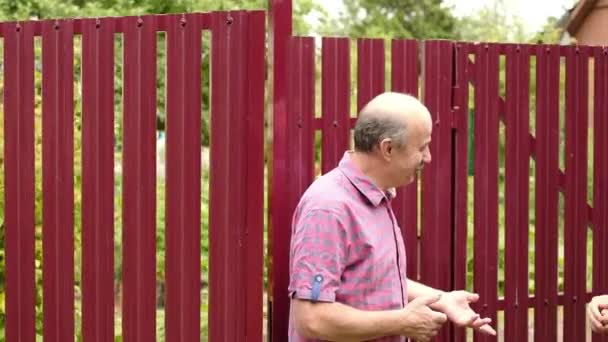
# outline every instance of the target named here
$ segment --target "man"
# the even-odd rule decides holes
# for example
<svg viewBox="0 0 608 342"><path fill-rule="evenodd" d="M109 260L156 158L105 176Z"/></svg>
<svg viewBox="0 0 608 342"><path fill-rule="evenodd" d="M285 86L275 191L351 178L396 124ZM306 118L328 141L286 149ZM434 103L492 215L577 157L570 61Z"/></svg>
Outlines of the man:
<svg viewBox="0 0 608 342"><path fill-rule="evenodd" d="M608 295L594 297L588 305L587 311L592 331L603 334L608 334Z"/></svg>
<svg viewBox="0 0 608 342"><path fill-rule="evenodd" d="M445 293L407 279L405 248L390 202L395 195L395 188L412 182L425 163L431 162L430 149L432 122L428 109L413 97L396 93L384 93L371 100L360 113L354 132L355 152L346 152L338 167L315 181L302 197L294 214L291 247L289 293L291 297L289 340L294 342L326 340L337 341L405 341L406 337L425 342L436 334L446 320L490 334L495 335L488 318L481 318L469 307L469 303L477 301L478 295L462 291Z"/></svg>

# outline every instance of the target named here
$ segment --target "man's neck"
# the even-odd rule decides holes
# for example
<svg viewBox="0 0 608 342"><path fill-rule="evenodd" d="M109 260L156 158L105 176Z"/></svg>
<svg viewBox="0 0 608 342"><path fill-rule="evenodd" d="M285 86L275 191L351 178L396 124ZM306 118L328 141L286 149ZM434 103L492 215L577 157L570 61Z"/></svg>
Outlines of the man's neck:
<svg viewBox="0 0 608 342"><path fill-rule="evenodd" d="M380 189L385 192L391 187L387 185L381 181L384 177L379 170L381 170L380 163L382 162L377 156L372 153L366 153L362 152L352 151L349 155L351 160L360 171L364 174Z"/></svg>

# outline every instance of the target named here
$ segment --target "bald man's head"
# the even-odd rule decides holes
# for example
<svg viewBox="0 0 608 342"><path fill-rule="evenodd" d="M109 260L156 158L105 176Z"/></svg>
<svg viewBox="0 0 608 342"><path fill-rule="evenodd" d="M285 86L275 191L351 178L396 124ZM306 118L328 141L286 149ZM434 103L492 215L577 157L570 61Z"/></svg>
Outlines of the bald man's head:
<svg viewBox="0 0 608 342"><path fill-rule="evenodd" d="M426 108L419 100L412 96L399 93L387 92L377 96L368 103L361 111L354 130L354 134L355 150L361 152L371 152L379 143L385 139L391 139L397 146L401 146L407 143L407 131L409 126L413 125L417 126L420 125L431 126L431 121L430 114Z"/></svg>

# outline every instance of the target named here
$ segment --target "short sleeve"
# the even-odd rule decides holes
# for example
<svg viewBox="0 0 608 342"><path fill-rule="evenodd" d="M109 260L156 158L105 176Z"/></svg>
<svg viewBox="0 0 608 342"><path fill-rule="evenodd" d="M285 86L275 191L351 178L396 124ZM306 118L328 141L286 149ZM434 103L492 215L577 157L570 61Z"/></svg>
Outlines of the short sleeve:
<svg viewBox="0 0 608 342"><path fill-rule="evenodd" d="M341 284L341 276L345 267L345 257L347 248L346 233L345 227L338 214L330 211L317 209L304 214L295 222L292 237L290 257L290 278L289 291L290 297L295 298L315 301L331 302L335 301L336 294Z"/></svg>

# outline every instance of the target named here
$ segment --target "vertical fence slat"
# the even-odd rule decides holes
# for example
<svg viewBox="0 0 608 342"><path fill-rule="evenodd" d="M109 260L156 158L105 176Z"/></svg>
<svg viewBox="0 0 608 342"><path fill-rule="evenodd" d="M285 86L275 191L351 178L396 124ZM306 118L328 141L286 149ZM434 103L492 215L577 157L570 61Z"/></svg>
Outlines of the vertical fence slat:
<svg viewBox="0 0 608 342"><path fill-rule="evenodd" d="M450 269L450 256L451 244L450 239L445 236L447 227L451 227L451 219L445 210L451 210L452 199L450 193L452 188L451 179L452 162L451 157L452 142L451 111L451 84L453 47L451 42L439 41L427 41L424 49L424 102L432 115L433 123L433 132L431 146L431 151L433 155L433 162L426 166L423 172L422 217L423 230L422 235L421 278L424 283L437 288L446 289L451 288Z"/></svg>
<svg viewBox="0 0 608 342"><path fill-rule="evenodd" d="M290 194L288 198L287 208L292 214L301 196L314 179L314 130L313 122L315 115L315 79L314 38L294 38L290 40L288 51L289 61L287 71L293 77L288 86L287 98L288 118L288 135L291 141L288 151L290 157L288 165L289 174L294 176L288 181Z"/></svg>
<svg viewBox="0 0 608 342"><path fill-rule="evenodd" d="M535 164L536 168L535 181L535 289L534 334L535 341L557 341L557 294L558 226L558 176L559 160L558 156L559 140L559 104L560 56L559 47L539 46L536 49L536 119Z"/></svg>
<svg viewBox="0 0 608 342"><path fill-rule="evenodd" d="M102 23L94 20L82 21L82 109L82 283L83 307L82 328L84 340L99 341L113 341L114 325L114 309L113 278L106 275L114 273L113 265L114 245L114 116L114 46L113 37L115 26L114 21L107 20Z"/></svg>
<svg viewBox="0 0 608 342"><path fill-rule="evenodd" d="M246 330L247 342L263 341L263 310L264 226L264 118L265 84L265 13L262 11L248 12L248 26L246 30L248 67L247 72L247 107L244 131L246 142L247 188L245 228L244 235L247 247L243 262L246 270L244 283L248 283L246 294Z"/></svg>
<svg viewBox="0 0 608 342"><path fill-rule="evenodd" d="M475 63L476 67L475 100L475 139L474 224L474 289L480 296L478 311L483 317L490 317L493 322L497 322L497 315L498 219L498 110L499 60L497 46L481 44L476 47ZM496 339L476 332L474 337L474 341L486 341Z"/></svg>
<svg viewBox="0 0 608 342"><path fill-rule="evenodd" d="M454 288L459 289L465 288L467 267L466 267L468 211L467 201L468 195L468 165L469 157L468 153L469 137L469 83L470 79L468 63L469 61L470 46L465 43L457 43L455 52L456 54L456 69L455 73L456 79L456 90L454 96L455 111L456 119L455 117L457 131L455 141L455 174L454 213L455 231L454 246L455 244L454 267Z"/></svg>
<svg viewBox="0 0 608 342"><path fill-rule="evenodd" d="M201 218L201 73L201 32L198 17L175 15L167 18L167 135L166 170L166 260L165 264L166 286L166 340L171 341L198 341L200 337L200 328Z"/></svg>
<svg viewBox="0 0 608 342"><path fill-rule="evenodd" d="M240 312L235 311L238 304L243 308L244 300L243 291L239 291L238 284L243 283L243 266L241 260L243 253L242 231L244 204L242 200L229 196L236 188L240 193L244 187L244 167L242 138L244 121L237 114L245 111L244 99L246 90L244 74L245 70L245 41L243 16L238 13L215 13L212 34L212 96L210 170L210 215L209 238L211 242L209 261L209 307L214 309L209 312L209 341L236 341L244 337L244 318ZM242 151L229 154L225 151L233 151L238 145ZM246 195L241 193L239 197Z"/></svg>
<svg viewBox="0 0 608 342"><path fill-rule="evenodd" d="M565 232L564 251L565 257L564 278L564 341L571 341L585 339L586 254L587 222L587 149L588 97L588 50L584 48L569 48L566 53L566 149L565 192Z"/></svg>
<svg viewBox="0 0 608 342"><path fill-rule="evenodd" d="M137 18L130 17L123 19L124 43L124 103L123 196L123 278L124 284L122 329L124 341L155 340L156 290L156 214L156 53L156 17Z"/></svg>
<svg viewBox="0 0 608 342"><path fill-rule="evenodd" d="M270 166L268 180L269 191L268 200L269 223L268 228L268 235L269 239L268 250L271 265L268 274L269 283L268 290L268 303L270 323L268 326L269 340L273 342L282 342L288 339L289 300L286 295L289 279L289 245L284 241L290 241L291 227L291 212L287 211L285 199L289 193L285 185L290 177L287 168L287 163L292 156L288 156L287 149L289 138L287 134L287 118L290 114L286 109L287 86L290 82L287 70L287 45L292 33L292 1L273 1L268 10L269 18L269 42L271 41L272 65L273 70L272 75L272 140Z"/></svg>
<svg viewBox="0 0 608 342"><path fill-rule="evenodd" d="M43 24L42 43L42 79L43 191L43 291L44 339L50 341L74 341L74 229L73 214L74 210L73 149L73 66L74 62L73 37L73 21L54 22L46 20Z"/></svg>
<svg viewBox="0 0 608 342"><path fill-rule="evenodd" d="M5 162L5 229L6 277L6 340L10 342L35 340L35 271L34 258L35 206L34 183L35 179L34 166L34 53L33 28L31 23L3 23L4 47L4 124L5 146L4 154Z"/></svg>
<svg viewBox="0 0 608 342"><path fill-rule="evenodd" d="M467 247L468 233L468 167L469 155L468 150L469 146L469 72L468 67L470 46L465 43L457 43L455 50L455 65L456 89L454 95L456 130L454 142L454 199L454 228L453 285L453 289L465 289L467 284ZM460 342L466 340L466 333L464 329L455 329L454 334L454 341Z"/></svg>
<svg viewBox="0 0 608 342"><path fill-rule="evenodd" d="M358 55L357 60L357 85L358 89L357 94L357 113L372 99L384 91L385 83L385 63L384 40L380 39L357 39L357 51Z"/></svg>
<svg viewBox="0 0 608 342"><path fill-rule="evenodd" d="M213 92L212 103L210 199L210 239L213 243L210 252L210 292L209 307L214 308L209 317L209 341L261 341L262 335L253 335L261 325L261 299L252 296L262 296L261 252L262 236L262 197L260 185L263 185L263 160L262 155L263 109L261 105L263 82L260 72L264 64L260 54L264 47L260 27L262 20L260 12L251 17L244 12L215 13L213 29L212 82ZM254 288L246 291L241 290L242 283ZM253 319L246 316L255 310L258 314ZM254 198L258 198L254 208L248 207ZM247 270L255 263L255 271Z"/></svg>
<svg viewBox="0 0 608 342"><path fill-rule="evenodd" d="M349 40L345 38L323 38L322 45L322 173L325 173L336 167L349 145L350 133L350 63Z"/></svg>
<svg viewBox="0 0 608 342"><path fill-rule="evenodd" d="M433 122L432 142L430 148L433 155L433 161L424 168L422 183L422 228L420 277L422 282L430 286L448 291L452 288L451 267L452 236L446 237L447 230L451 231L452 223L451 219L452 205L452 146L453 148L451 117L452 71L453 43L448 41L426 41L424 47L424 102L431 114ZM443 341L448 339L448 329L444 329L438 336L436 340Z"/></svg>
<svg viewBox="0 0 608 342"><path fill-rule="evenodd" d="M307 38L294 37L289 40L287 47L287 61L286 72L291 76L292 80L286 84L286 125L284 129L291 142L287 146L287 157L285 161L285 169L281 171L289 175L282 184L278 183L278 174L274 181L280 186L273 187L273 196L277 196L278 191L281 187L285 193L281 201L281 212L273 213L274 218L279 216L282 212L286 214L285 228L274 230L275 236L272 241L273 259L272 276L268 276L273 282L273 307L289 307L289 299L285 292L288 286L289 272L289 244L284 242L291 240L291 224L289 220L295 209L300 197L314 179L314 135L315 129L313 123L315 115L315 45L314 38ZM285 325L285 337L287 339L288 311L283 315L279 312L273 310L272 321L273 327ZM277 330L273 329L273 339L279 341ZM285 258L278 257L278 251L283 251L280 255L287 254ZM275 146L282 143L277 141L275 136Z"/></svg>
<svg viewBox="0 0 608 342"><path fill-rule="evenodd" d="M504 328L506 341L520 341L527 340L528 328L528 245L529 170L530 160L529 135L529 88L530 80L529 47L523 46L508 45L506 53L506 116L505 197L505 235L505 324Z"/></svg>
<svg viewBox="0 0 608 342"><path fill-rule="evenodd" d="M594 49L594 117L593 121L594 131L594 159L593 222L593 294L600 295L608 293L608 259L605 252L608 241L608 156L605 149L608 144L608 135L599 133L608 130L608 121L605 116L608 111L608 50L599 47ZM602 336L594 333L593 342L608 342L608 336Z"/></svg>
<svg viewBox="0 0 608 342"><path fill-rule="evenodd" d="M418 225L418 182L417 180L411 184L398 190L397 195L393 203L394 212L401 229L403 238L406 246L407 260L407 276L409 279L418 280ZM414 40L393 40L391 50L391 84L392 91L404 93L418 97L418 42Z"/></svg>

